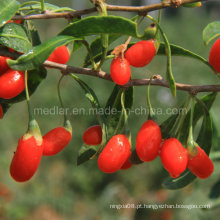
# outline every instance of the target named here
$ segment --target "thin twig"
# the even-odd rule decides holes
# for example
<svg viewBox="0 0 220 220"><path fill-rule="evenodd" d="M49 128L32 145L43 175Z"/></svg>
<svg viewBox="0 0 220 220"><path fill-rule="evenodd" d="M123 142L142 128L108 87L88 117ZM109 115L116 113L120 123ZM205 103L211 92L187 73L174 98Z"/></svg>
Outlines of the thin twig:
<svg viewBox="0 0 220 220"><path fill-rule="evenodd" d="M45 61L43 65L46 67L55 68L53 69L58 69L64 74L74 73L77 74L87 75L100 78L105 80L112 81L110 74L107 73L101 70L99 71L95 71L94 69L88 68L76 67L63 64L60 64L49 61ZM220 85L192 85L188 84L176 83L176 89L179 90L187 91L191 93L210 92L220 92ZM132 79L123 87L138 86L145 86L149 84L150 80L151 79ZM151 85L156 86L160 86L169 88L167 81L160 76L156 74L153 80L152 78ZM0 49L0 56L5 56L10 57L14 59L18 58L21 55L16 53L8 51L4 49Z"/></svg>
<svg viewBox="0 0 220 220"><path fill-rule="evenodd" d="M82 15L89 14L97 11L95 7L92 8L88 8L88 9L74 11L68 12L56 13L50 12L46 12L42 14L26 15L24 16L20 15L16 15L11 19L14 20L26 20L41 19L45 19L62 18L68 18L66 19L77 17Z"/></svg>
<svg viewBox="0 0 220 220"><path fill-rule="evenodd" d="M106 4L106 9L109 11L121 11L130 12L145 13L169 7L179 7L184 4L202 1L206 1L204 0L169 0L159 3L150 5L133 7L134 6L124 6L110 5ZM97 7L92 7L94 8L90 8L82 10L78 10L69 12L55 13L49 13L29 15L23 16L19 15L15 15L12 19L13 20L23 20L42 19L65 18L72 18L83 15L92 13L97 11Z"/></svg>
<svg viewBox="0 0 220 220"><path fill-rule="evenodd" d="M45 61L44 66L53 68L58 69L67 74L69 73L73 73L78 74L87 75L100 78L105 80L112 81L110 74L107 73L101 70L100 71L96 71L92 69L88 68L84 68L65 65L64 64L60 64L48 61ZM194 92L198 93L203 92L220 92L220 85L192 85L188 84L176 83L176 86L177 90L181 90L190 92L190 93ZM132 79L123 87L138 86L145 86L149 84L150 80L151 79ZM155 86L159 86L169 88L167 81L160 76L156 76L151 82L151 85Z"/></svg>

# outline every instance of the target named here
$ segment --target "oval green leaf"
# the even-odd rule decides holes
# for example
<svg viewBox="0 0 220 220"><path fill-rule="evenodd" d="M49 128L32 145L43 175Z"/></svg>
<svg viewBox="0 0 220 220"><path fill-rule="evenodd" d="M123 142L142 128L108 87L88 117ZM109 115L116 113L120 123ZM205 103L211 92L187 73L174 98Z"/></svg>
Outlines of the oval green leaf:
<svg viewBox="0 0 220 220"><path fill-rule="evenodd" d="M7 23L7 24L3 26L0 30L0 44L13 49L17 51L22 53L26 53L30 50L32 49L32 45L27 35L27 30L21 25L14 23Z"/></svg>
<svg viewBox="0 0 220 220"><path fill-rule="evenodd" d="M96 146L91 146L83 145L80 149L78 153L77 162L77 164L78 166L88 161L88 159L89 161L91 157L95 155L98 150L99 146L98 145Z"/></svg>
<svg viewBox="0 0 220 220"><path fill-rule="evenodd" d="M35 26L33 21L31 20L27 20L24 25L25 25L25 26L27 29L28 36L32 44L32 46L36 46L41 44L40 36L39 35L38 31Z"/></svg>
<svg viewBox="0 0 220 220"><path fill-rule="evenodd" d="M78 40L74 38L69 36L56 36L41 44L35 47L27 53L21 56L16 60L8 60L8 64L9 64L11 68L18 70L22 70L22 71L26 70L30 70L38 68L39 66L43 64L43 63L56 48L60 46L64 45L74 40Z"/></svg>
<svg viewBox="0 0 220 220"><path fill-rule="evenodd" d="M118 133L119 133L123 132L125 124L125 120L124 120L121 102L121 96L123 89L121 88L117 85L115 85L111 94L107 101L105 108L106 118L107 118L108 134L108 139L110 139L114 134L115 136L116 129ZM134 88L132 87L128 87L130 88L126 89L124 99L124 105L126 110L128 110L132 108L134 100ZM122 120L119 119L122 117Z"/></svg>
<svg viewBox="0 0 220 220"><path fill-rule="evenodd" d="M91 52L95 60L95 61L100 61L102 53L101 41L101 37L96 38L94 41L91 42L90 47ZM118 34L109 34L109 38L108 41L109 45L122 36ZM90 57L88 53L84 61L84 67L85 67L91 64ZM136 16L132 18L131 21L136 22L138 17L140 16ZM98 58L100 55L100 59L98 59L96 60L97 56ZM106 54L109 54L109 50L108 53ZM110 51L112 51L111 49Z"/></svg>
<svg viewBox="0 0 220 220"><path fill-rule="evenodd" d="M90 45L90 49L94 58L96 59L97 55L101 60L101 53L102 49L101 44L101 37L96 38L93 42L92 40L92 43ZM112 34L110 35L109 36L109 40L108 38L109 45L119 38L120 36L121 35ZM89 54L88 53L84 61L84 66L86 66L90 65L91 62ZM106 53L109 54L109 51ZM110 51L112 51L111 49Z"/></svg>
<svg viewBox="0 0 220 220"><path fill-rule="evenodd" d="M62 30L59 35L67 35L77 37L89 36L93 35L106 34L113 34L126 35L136 37L138 37L137 32L137 28L136 23L128 19L117 16L91 16L80 20L74 23L69 25Z"/></svg>
<svg viewBox="0 0 220 220"><path fill-rule="evenodd" d="M203 40L206 46L207 45L211 42L211 41L217 37L219 37L220 35L220 21L217 21L213 22L209 24L204 28L203 33Z"/></svg>
<svg viewBox="0 0 220 220"><path fill-rule="evenodd" d="M185 56L190 58L197 59L197 60L202 62L210 67L213 71L217 73L215 69L211 66L207 60L199 55L191 51L177 45L171 44L170 45L171 51L171 55L174 56ZM162 43L161 42L160 47L157 54L160 55L166 55L165 50L165 45L166 44Z"/></svg>
<svg viewBox="0 0 220 220"><path fill-rule="evenodd" d="M165 187L167 189L174 190L182 188L186 186L192 182L192 181L196 179L196 177L197 176L193 175L188 169L182 173L178 178L171 178L171 177L166 179L163 183L163 187Z"/></svg>
<svg viewBox="0 0 220 220"><path fill-rule="evenodd" d="M1 0L0 15L0 27L2 26L13 17L16 13L20 6L19 2L18 2L15 0Z"/></svg>
<svg viewBox="0 0 220 220"><path fill-rule="evenodd" d="M213 92L215 93L211 93L207 95L206 95L200 99L204 104L209 112L215 100L217 93ZM200 103L196 103L195 105L194 112L193 124L196 124L200 118L204 115L204 109L202 108ZM189 124L190 119L190 115L189 113L187 114L182 127L183 128L180 134L180 139L183 143L186 140L187 136L187 132L185 132L184 127L186 130Z"/></svg>

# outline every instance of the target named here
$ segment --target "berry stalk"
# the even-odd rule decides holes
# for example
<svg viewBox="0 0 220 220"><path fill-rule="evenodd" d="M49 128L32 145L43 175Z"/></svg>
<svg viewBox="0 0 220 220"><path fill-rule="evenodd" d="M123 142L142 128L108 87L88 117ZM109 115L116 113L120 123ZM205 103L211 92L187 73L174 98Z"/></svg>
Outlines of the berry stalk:
<svg viewBox="0 0 220 220"><path fill-rule="evenodd" d="M194 97L192 100L190 115L190 123L189 132L187 140L187 149L190 155L192 155L192 156L197 154L198 151L194 144L193 131L193 122L194 108L195 104L194 103Z"/></svg>
<svg viewBox="0 0 220 220"><path fill-rule="evenodd" d="M147 87L147 103L149 111L148 118L149 120L152 119L154 120L155 118L155 113L153 111L150 100L150 85L153 78L154 77L151 77L149 83Z"/></svg>

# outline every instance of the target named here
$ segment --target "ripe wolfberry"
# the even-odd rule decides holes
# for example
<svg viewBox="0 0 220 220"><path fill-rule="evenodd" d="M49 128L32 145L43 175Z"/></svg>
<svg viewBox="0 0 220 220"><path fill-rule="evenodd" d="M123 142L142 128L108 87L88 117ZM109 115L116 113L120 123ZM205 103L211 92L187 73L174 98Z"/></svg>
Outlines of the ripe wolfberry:
<svg viewBox="0 0 220 220"><path fill-rule="evenodd" d="M131 160L129 160L132 153L131 151L130 153L126 160L120 169L124 170L127 169L128 169L134 165L129 161Z"/></svg>
<svg viewBox="0 0 220 220"><path fill-rule="evenodd" d="M209 62L216 70L216 71L220 73L220 38L218 38L215 42L211 48L209 55Z"/></svg>
<svg viewBox="0 0 220 220"><path fill-rule="evenodd" d="M111 77L114 82L119 85L125 85L130 79L131 75L131 71L129 62L124 58L122 59L119 57L114 59L113 58L110 69Z"/></svg>
<svg viewBox="0 0 220 220"><path fill-rule="evenodd" d="M14 23L21 24L22 22L22 20L10 20L6 23Z"/></svg>
<svg viewBox="0 0 220 220"><path fill-rule="evenodd" d="M113 173L120 169L125 162L129 155L130 155L130 151L131 147L129 142L125 135L120 134L112 137L107 144L99 156L98 161L98 165L101 171L105 172L106 173Z"/></svg>
<svg viewBox="0 0 220 220"><path fill-rule="evenodd" d="M8 69L9 71L9 67L6 60L8 59L12 59L11 58L2 56L0 56L0 74L2 74L6 72Z"/></svg>
<svg viewBox="0 0 220 220"><path fill-rule="evenodd" d="M50 61L62 64L66 64L69 60L70 57L69 52L66 46L64 44L63 46L57 47L52 53L47 60Z"/></svg>
<svg viewBox="0 0 220 220"><path fill-rule="evenodd" d="M24 72L23 72L10 69L9 70L0 76L0 98L6 99L10 99L16 96L22 92L24 90L25 86L25 76Z"/></svg>
<svg viewBox="0 0 220 220"><path fill-rule="evenodd" d="M87 145L97 145L101 144L102 140L102 133L101 126L99 125L94 125L90 127L84 132L83 137L83 142Z"/></svg>
<svg viewBox="0 0 220 220"><path fill-rule="evenodd" d="M125 54L125 57L132 66L137 67L142 67L146 65L151 62L156 53L156 49L154 44L154 40L153 39L149 41L144 40L136 43L127 50Z"/></svg>
<svg viewBox="0 0 220 220"><path fill-rule="evenodd" d="M187 166L188 160L187 150L183 147L181 143L175 138L170 138L166 140L165 140L162 146L160 154L161 161L165 169L169 172L171 177L176 178L183 172L184 172Z"/></svg>
<svg viewBox="0 0 220 220"><path fill-rule="evenodd" d="M197 154L194 156L189 155L188 167L191 172L196 176L203 179L208 178L213 172L214 168L213 163L209 157L208 156L203 149L198 146L195 147L199 150L198 151Z"/></svg>
<svg viewBox="0 0 220 220"><path fill-rule="evenodd" d="M15 52L22 55L24 53L17 51L13 50L15 49L9 48L8 47L8 51L13 52Z"/></svg>
<svg viewBox="0 0 220 220"><path fill-rule="evenodd" d="M53 129L43 136L43 155L46 156L50 156L55 155L58 153L69 144L70 140L71 140L72 134L70 131L63 127L58 127Z"/></svg>
<svg viewBox="0 0 220 220"><path fill-rule="evenodd" d="M2 118L4 113L3 110L1 103L0 105L0 120Z"/></svg>
<svg viewBox="0 0 220 220"><path fill-rule="evenodd" d="M12 177L15 181L22 182L28 181L35 173L37 170L38 166L39 166L43 151L42 142L37 141L33 135L29 134L25 134L19 139L17 149L12 160L10 168L10 173Z"/></svg>
<svg viewBox="0 0 220 220"><path fill-rule="evenodd" d="M143 161L151 161L153 160L158 156L161 142L162 140L160 128L157 123L152 120L147 120L141 127L137 135L136 140L136 151L139 158Z"/></svg>

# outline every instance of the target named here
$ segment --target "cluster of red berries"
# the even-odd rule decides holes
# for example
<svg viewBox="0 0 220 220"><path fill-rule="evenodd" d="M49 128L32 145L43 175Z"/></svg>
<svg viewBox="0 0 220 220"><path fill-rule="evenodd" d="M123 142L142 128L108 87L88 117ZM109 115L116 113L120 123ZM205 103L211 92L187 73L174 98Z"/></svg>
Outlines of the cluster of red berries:
<svg viewBox="0 0 220 220"><path fill-rule="evenodd" d="M10 99L15 97L19 95L25 88L25 76L24 72L21 71L17 71L10 68L7 63L7 59L12 59L9 57L0 56L0 98L5 99ZM67 63L70 57L68 50L66 46L59 46L61 47L57 47L49 57L47 60L50 61L58 63L63 64ZM3 110L1 104L0 105L0 119L2 118L3 114ZM14 50L8 47L9 51L14 52Z"/></svg>
<svg viewBox="0 0 220 220"><path fill-rule="evenodd" d="M10 168L10 173L13 179L19 182L23 182L27 181L34 175L38 168L41 160L42 156L52 156L57 154L65 148L69 143L71 139L72 135L72 128L69 121L67 119L65 127L58 127L53 129L47 133L42 137L36 121L34 120L30 126L35 127L34 132L30 131L25 134L19 139L17 148L12 160ZM59 63L64 64L69 61L69 54L68 50L66 46L61 46L56 48L47 60Z"/></svg>
<svg viewBox="0 0 220 220"><path fill-rule="evenodd" d="M213 45L210 51L209 56L209 62L215 69L219 74L220 72L220 38L218 38Z"/></svg>
<svg viewBox="0 0 220 220"><path fill-rule="evenodd" d="M117 57L112 61L110 69L111 77L114 82L119 85L124 85L130 80L131 74L131 70L130 65L134 67L143 67L150 63L156 54L156 52L155 43L153 39L149 41L144 40L136 43L132 46L125 52L125 56L121 57ZM215 41L215 42L212 47L209 54L209 62L215 69L219 74L220 72L220 38Z"/></svg>
<svg viewBox="0 0 220 220"><path fill-rule="evenodd" d="M197 152L194 156L175 138L170 138L163 141L159 124L152 120L147 120L141 127L136 138L136 147L135 151L140 161L145 162L153 161L158 155L164 167L169 173L171 177L176 178L188 168L193 174L200 178L206 178L210 176L214 169L213 163L205 152L198 146L196 146ZM72 135L72 129L69 123L67 127L58 127L53 129L42 137L40 132L28 132L19 139L17 149L11 162L10 171L11 175L16 181L21 182L29 180L35 173L39 166L42 156L50 156L55 155L67 146L71 139ZM144 40L136 43L127 50L123 56L117 57L112 61L110 70L112 80L119 85L124 85L130 80L131 74L131 70L130 65L134 67L142 67L150 63L156 53L155 43L153 39L148 41ZM131 144L125 134L117 134L110 139L98 157L98 166L100 170L106 173L113 173L121 169L128 169L133 165L131 160ZM14 70L9 67L6 60L12 58L0 56L0 98L5 99L10 99L15 97L25 89L25 76L24 72ZM83 135L83 140L86 145L100 145L102 142L102 131L100 125L94 125L86 130ZM60 46L54 50L47 60L63 64L67 63L70 56L66 46ZM211 48L209 59L210 64L220 73L220 39L218 39ZM3 110L0 103L0 119L3 115ZM14 50L9 48L10 52Z"/></svg>
<svg viewBox="0 0 220 220"><path fill-rule="evenodd" d="M193 174L200 178L208 178L212 173L214 169L213 163L203 149L196 145L197 150L197 154L193 155L175 138L169 138L163 141L159 125L155 121L151 120L146 120L148 121L144 122L139 131L136 138L136 152L138 156L141 161L146 162L152 161L158 156L159 156L164 167L169 173L171 177L176 178L188 168ZM131 146L129 141L126 136L122 134L119 134L112 137L102 151L99 156L98 161L98 165L101 171L107 173L111 173L115 172L120 169L126 169L131 168L132 164L130 160L131 154ZM100 125L94 125L86 130L83 135L83 140L86 145L96 145L101 144L102 138L102 134Z"/></svg>
<svg viewBox="0 0 220 220"><path fill-rule="evenodd" d="M131 167L132 165L129 160L129 159L131 155L131 147L130 143L127 138L124 134L120 134L113 136L109 141L99 156L98 161L98 165L100 169L101 170L106 173L111 173L115 172L120 169L127 169ZM95 125L90 127L84 132L83 136L83 140L86 145L97 145L101 144L102 140L102 133L101 126L99 125Z"/></svg>
<svg viewBox="0 0 220 220"><path fill-rule="evenodd" d="M14 180L21 182L28 181L35 173L39 165L42 156L50 156L55 155L68 145L71 139L72 135L72 129L70 124L67 120L67 126L54 128L42 137L39 128L34 132L29 131L25 134L19 139L17 148L12 160L10 168L10 173ZM25 76L24 72L14 70L9 67L6 60L12 58L0 56L0 98L6 99L10 99L15 97L21 93L25 88ZM65 64L69 59L69 54L68 50L66 46L60 46L53 51L53 53L49 56L48 60L58 63ZM0 103L0 120L3 116L3 109ZM37 124L35 119L30 126L36 127ZM15 52L10 47L8 51Z"/></svg>
<svg viewBox="0 0 220 220"><path fill-rule="evenodd" d="M34 175L38 168L41 160L42 156L49 156L56 155L66 147L70 141L72 136L72 130L70 126L68 128L64 127L58 127L53 129L47 133L42 137L40 133L34 136L30 131L24 135L19 139L17 148L12 160L10 168L10 173L14 180L19 182L23 182L27 181Z"/></svg>
<svg viewBox="0 0 220 220"><path fill-rule="evenodd" d="M148 41L144 40L136 43L132 46L125 52L124 57L118 57L114 59L113 60L111 64L110 71L112 80L117 84L120 85L124 85L129 81L131 76L131 72L130 65L134 67L143 67L150 63L153 58L156 54L156 50L153 38L152 40Z"/></svg>

